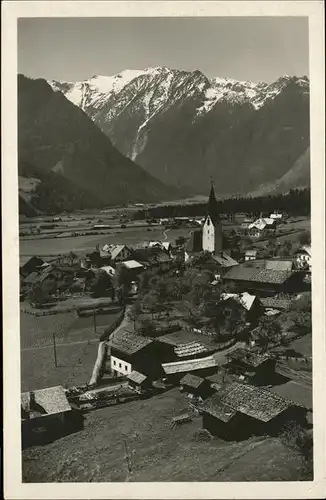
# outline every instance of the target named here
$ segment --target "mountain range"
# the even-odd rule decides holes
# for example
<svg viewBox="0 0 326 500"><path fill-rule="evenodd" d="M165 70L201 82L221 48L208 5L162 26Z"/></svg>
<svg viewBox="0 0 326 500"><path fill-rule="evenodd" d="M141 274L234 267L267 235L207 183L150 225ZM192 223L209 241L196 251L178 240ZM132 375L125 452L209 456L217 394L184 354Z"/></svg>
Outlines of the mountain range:
<svg viewBox="0 0 326 500"><path fill-rule="evenodd" d="M287 191L292 188L310 186L309 127L309 81L306 76L298 77L283 76L271 84L263 83L243 82L228 78L208 78L198 70L191 72L160 67L141 70L126 70L114 76L96 76L81 82L48 81L52 89L63 94L68 100L87 114L122 154L139 165L151 175L166 185L181 189L189 194L207 194L209 180L213 177L217 193L222 194L260 194Z"/></svg>
<svg viewBox="0 0 326 500"><path fill-rule="evenodd" d="M176 189L166 186L159 180L153 177L131 160L123 156L112 144L110 140L93 122L82 109L72 103L60 92L55 92L44 79L33 80L19 74L18 79L18 159L20 212L30 216L40 212L53 213L63 211L97 207L134 202L168 200L176 196Z"/></svg>

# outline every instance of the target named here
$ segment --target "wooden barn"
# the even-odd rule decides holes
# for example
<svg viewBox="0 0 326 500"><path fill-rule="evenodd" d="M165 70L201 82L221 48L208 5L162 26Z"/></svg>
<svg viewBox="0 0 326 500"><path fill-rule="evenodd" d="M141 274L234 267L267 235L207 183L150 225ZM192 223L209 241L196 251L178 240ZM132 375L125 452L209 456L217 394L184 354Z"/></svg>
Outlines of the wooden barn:
<svg viewBox="0 0 326 500"><path fill-rule="evenodd" d="M298 406L293 402L269 391L265 389L246 384L235 382L222 388L209 398L202 403L201 408L203 416L203 428L207 429L212 435L218 436L225 440L238 440L248 439L250 436L267 434L272 435L276 435L281 432L287 422L294 421L302 424L306 424L306 409Z"/></svg>
<svg viewBox="0 0 326 500"><path fill-rule="evenodd" d="M275 360L270 358L268 353L261 354L257 352L253 352L244 348L237 348L229 353L227 356L227 363L225 367L228 371L238 376L243 380L249 381L256 385L261 385L269 383L275 375Z"/></svg>

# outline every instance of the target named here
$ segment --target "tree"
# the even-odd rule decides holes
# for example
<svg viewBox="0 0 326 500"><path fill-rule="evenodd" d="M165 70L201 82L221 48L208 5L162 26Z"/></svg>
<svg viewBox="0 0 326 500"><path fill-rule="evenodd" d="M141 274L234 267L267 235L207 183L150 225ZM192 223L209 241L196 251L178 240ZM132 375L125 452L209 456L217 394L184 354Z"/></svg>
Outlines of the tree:
<svg viewBox="0 0 326 500"><path fill-rule="evenodd" d="M300 234L298 240L299 238L299 243L302 245L310 245L311 243L311 234L309 230L306 230L301 233Z"/></svg>
<svg viewBox="0 0 326 500"><path fill-rule="evenodd" d="M139 334L145 336L149 336L155 332L156 327L155 322L149 319L150 318L145 318L140 321L140 325L138 331Z"/></svg>
<svg viewBox="0 0 326 500"><path fill-rule="evenodd" d="M282 335L281 332L281 328L278 320L271 317L266 316L262 316L259 321L258 329L259 341L261 341L263 349L267 351L267 347L270 342L276 342L280 340Z"/></svg>
<svg viewBox="0 0 326 500"><path fill-rule="evenodd" d="M136 329L136 322L140 315L142 311L140 299L138 298L132 305L128 311L128 317L132 322L133 320L134 328L134 332Z"/></svg>
<svg viewBox="0 0 326 500"><path fill-rule="evenodd" d="M99 270L101 271L96 272L90 284L90 290L93 295L93 296L98 297L105 296L109 293L107 292L112 292L112 280L110 276L103 270Z"/></svg>
<svg viewBox="0 0 326 500"><path fill-rule="evenodd" d="M218 335L218 337L222 336L235 336L243 330L245 326L246 322L246 315L245 310L241 304L235 299L231 298L223 303L222 301L216 309L216 313L213 320L213 324Z"/></svg>
<svg viewBox="0 0 326 500"><path fill-rule="evenodd" d="M278 249L278 255L282 257L288 257L292 256L293 252L293 245L291 241L290 240L286 240Z"/></svg>

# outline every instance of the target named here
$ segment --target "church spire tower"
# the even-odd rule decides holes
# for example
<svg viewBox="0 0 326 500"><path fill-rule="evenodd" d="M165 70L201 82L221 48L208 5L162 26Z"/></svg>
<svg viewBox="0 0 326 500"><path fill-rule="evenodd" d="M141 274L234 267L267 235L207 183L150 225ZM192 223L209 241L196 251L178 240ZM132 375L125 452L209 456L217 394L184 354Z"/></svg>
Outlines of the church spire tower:
<svg viewBox="0 0 326 500"><path fill-rule="evenodd" d="M207 213L203 227L202 238L202 248L204 251L208 251L212 253L217 254L222 252L222 231L219 214L218 205L215 194L214 185L212 178L211 180L211 186L207 206Z"/></svg>

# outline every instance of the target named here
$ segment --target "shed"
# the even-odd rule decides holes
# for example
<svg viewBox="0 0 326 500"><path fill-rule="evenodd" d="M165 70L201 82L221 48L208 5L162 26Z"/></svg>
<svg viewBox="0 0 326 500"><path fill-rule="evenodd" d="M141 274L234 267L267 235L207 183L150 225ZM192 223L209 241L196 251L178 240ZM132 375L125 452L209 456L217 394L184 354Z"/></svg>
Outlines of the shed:
<svg viewBox="0 0 326 500"><path fill-rule="evenodd" d="M150 383L148 377L142 373L139 372L135 370L134 370L127 376L128 384L131 388L133 388L136 392L140 393L150 385Z"/></svg>
<svg viewBox="0 0 326 500"><path fill-rule="evenodd" d="M212 392L210 385L207 380L194 374L188 373L180 380L180 386L181 390L187 393L192 396L200 397L202 399L209 396Z"/></svg>
<svg viewBox="0 0 326 500"><path fill-rule="evenodd" d="M228 440L233 440L246 439L251 435L267 433L273 435L279 433L287 421L294 420L302 422L306 413L295 404L288 400L270 391L247 384L242 384L235 382L222 388L202 404L201 408L203 415L203 427L207 429L211 434L216 435Z"/></svg>

